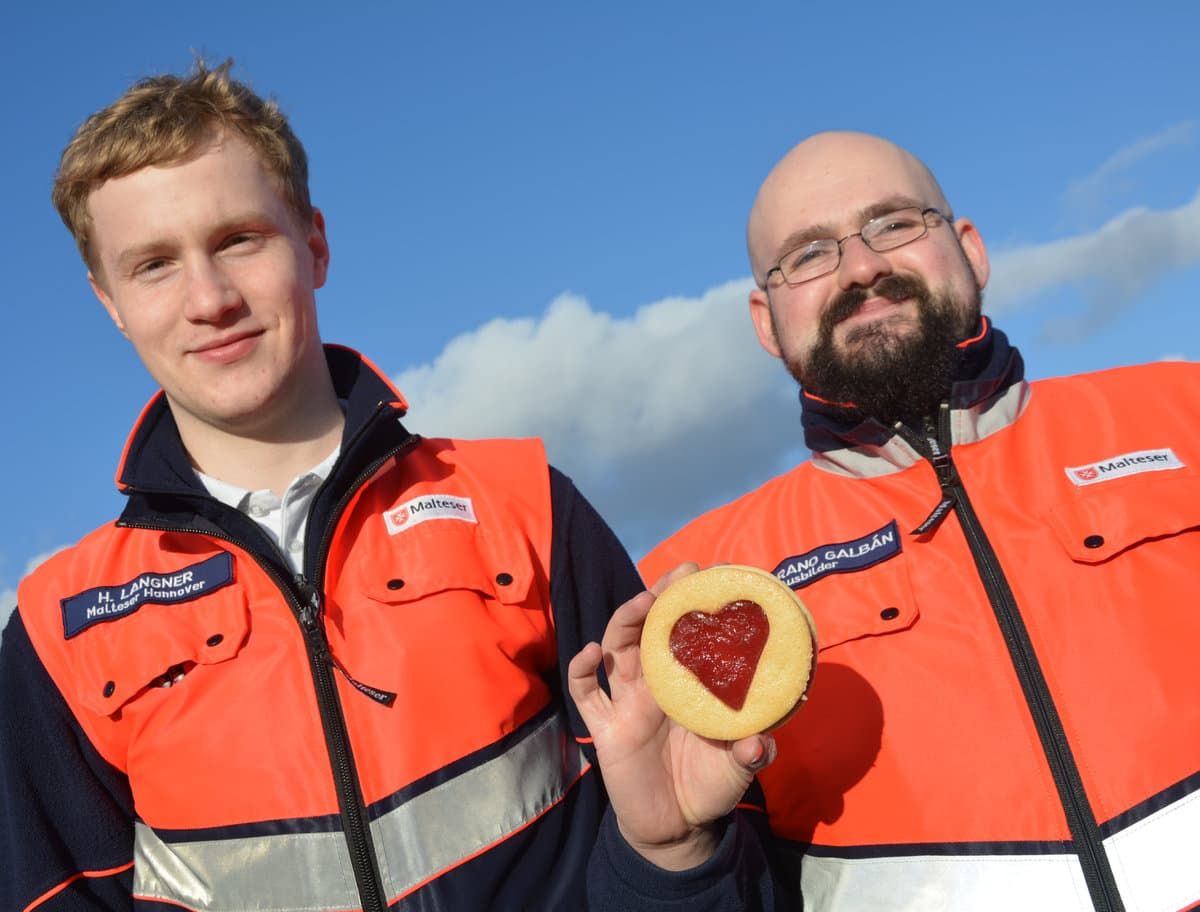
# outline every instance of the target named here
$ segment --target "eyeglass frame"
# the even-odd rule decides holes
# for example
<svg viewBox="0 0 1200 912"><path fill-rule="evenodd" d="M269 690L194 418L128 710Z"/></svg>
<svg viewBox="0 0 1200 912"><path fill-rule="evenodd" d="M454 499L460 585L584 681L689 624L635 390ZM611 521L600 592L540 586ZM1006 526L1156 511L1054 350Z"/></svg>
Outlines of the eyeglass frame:
<svg viewBox="0 0 1200 912"><path fill-rule="evenodd" d="M840 239L820 238L808 241L783 253L774 266L765 273L761 289L766 292L772 273L779 272L785 285L794 288L830 274L839 268L843 255L843 245L845 241L858 236L868 248L876 253L883 253L898 249L923 238L928 235L930 229L938 226L929 224L926 217L929 213L934 213L946 224L953 223L953 216L936 207L905 206L871 218L856 232L848 234ZM789 281L781 268L782 261L795 252L816 243L833 239L837 246L837 258L832 267L825 271L796 282ZM921 233L899 244L879 250L863 236L863 232L876 222L892 217L897 213L920 209L920 214L924 229Z"/></svg>

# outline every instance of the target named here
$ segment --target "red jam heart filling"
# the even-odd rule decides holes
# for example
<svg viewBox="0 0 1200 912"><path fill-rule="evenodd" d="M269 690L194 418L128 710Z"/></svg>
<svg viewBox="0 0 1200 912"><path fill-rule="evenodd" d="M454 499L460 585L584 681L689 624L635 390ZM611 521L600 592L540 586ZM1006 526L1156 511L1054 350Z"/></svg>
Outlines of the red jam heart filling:
<svg viewBox="0 0 1200 912"><path fill-rule="evenodd" d="M697 677L706 688L735 711L742 708L769 633L769 622L761 606L751 600L738 600L725 605L715 613L694 611L681 616L676 622L670 634L669 645L675 659Z"/></svg>

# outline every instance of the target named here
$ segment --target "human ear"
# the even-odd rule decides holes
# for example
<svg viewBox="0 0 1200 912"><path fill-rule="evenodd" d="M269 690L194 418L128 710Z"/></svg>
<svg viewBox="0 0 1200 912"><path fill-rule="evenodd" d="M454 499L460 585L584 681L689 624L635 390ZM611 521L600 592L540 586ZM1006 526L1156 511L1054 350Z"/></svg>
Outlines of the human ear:
<svg viewBox="0 0 1200 912"><path fill-rule="evenodd" d="M314 208L312 221L307 238L307 245L314 258L313 288L321 288L326 282L330 257L330 251L326 235L324 217L320 210Z"/></svg>
<svg viewBox="0 0 1200 912"><path fill-rule="evenodd" d="M749 307L751 319L759 342L763 349L776 358L782 358L782 351L779 346L771 313L769 299L767 293L761 289L757 288L751 291L749 298Z"/></svg>
<svg viewBox="0 0 1200 912"><path fill-rule="evenodd" d="M981 289L985 287L990 274L990 266L985 244L978 230L970 220L965 218L960 218L954 222L954 229L965 257L975 276L977 283Z"/></svg>

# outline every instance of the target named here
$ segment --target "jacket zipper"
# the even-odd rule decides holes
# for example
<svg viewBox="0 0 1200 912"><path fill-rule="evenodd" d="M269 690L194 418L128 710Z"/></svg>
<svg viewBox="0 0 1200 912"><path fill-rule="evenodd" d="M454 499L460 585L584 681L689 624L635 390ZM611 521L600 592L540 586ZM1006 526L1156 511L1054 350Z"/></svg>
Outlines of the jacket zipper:
<svg viewBox="0 0 1200 912"><path fill-rule="evenodd" d="M346 725L333 674L333 661L321 618L323 611L320 590L300 576L296 581L307 599L300 609L299 618L306 645L333 774L337 790L342 821L363 912L384 912L387 908L361 789L352 754Z"/></svg>
<svg viewBox="0 0 1200 912"><path fill-rule="evenodd" d="M387 908L375 851L340 700L333 676L335 662L330 651L323 623L324 606L322 596L325 566L335 529L347 505L357 491L386 461L407 454L420 440L414 435L365 467L348 487L335 506L323 533L310 581L301 576L296 582L307 598L298 615L304 633L341 809L343 822L363 912L386 912ZM362 689L358 682L342 671L356 688Z"/></svg>
<svg viewBox="0 0 1200 912"><path fill-rule="evenodd" d="M118 526L152 531L196 534L232 543L246 551L273 580L287 599L300 626L308 657L345 835L363 912L387 912L382 884L340 699L333 676L334 664L322 623L323 607L321 592L325 563L338 520L355 492L387 461L411 450L420 439L414 435L363 469L337 503L322 539L314 580L310 582L301 574L290 582L253 550L231 536L206 530L202 531L185 526L156 523L118 521Z"/></svg>
<svg viewBox="0 0 1200 912"><path fill-rule="evenodd" d="M1125 912L1079 771L1028 632L1002 568L973 507L951 457L950 403L941 403L936 427L928 420L922 438L901 423L896 426L901 435L931 462L944 498L916 531L919 535L936 528L952 506L957 515L1009 653L1053 777L1095 912Z"/></svg>
<svg viewBox="0 0 1200 912"><path fill-rule="evenodd" d="M300 588L305 599L314 594L319 604L319 592L301 576L289 582L242 542L230 536L207 530L201 531L186 526L134 521L118 521L118 527L160 532L195 534L232 543L246 551L273 580L290 605L301 629L308 657L338 800L340 813L363 912L386 912L382 889L357 777L349 747L349 740L339 698L332 676L332 662L327 640L313 605L296 594L293 587Z"/></svg>

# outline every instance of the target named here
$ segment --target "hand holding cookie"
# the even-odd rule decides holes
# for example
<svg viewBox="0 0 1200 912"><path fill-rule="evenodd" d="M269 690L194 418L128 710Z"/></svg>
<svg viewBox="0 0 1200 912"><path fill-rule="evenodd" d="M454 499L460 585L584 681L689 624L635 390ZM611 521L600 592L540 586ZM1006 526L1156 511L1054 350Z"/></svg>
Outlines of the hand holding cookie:
<svg viewBox="0 0 1200 912"><path fill-rule="evenodd" d="M816 637L812 619L793 591L771 574L750 566L720 565L676 579L656 600L642 629L640 648L642 668L648 687L662 710L682 726L705 737L731 741L771 729L784 721L798 708L807 690L816 659Z"/></svg>
<svg viewBox="0 0 1200 912"><path fill-rule="evenodd" d="M715 823L734 809L757 772L774 760L774 739L754 728L749 736L732 739L699 735L663 712L650 690L642 662L643 625L656 602L674 582L701 575L693 563L675 569L614 612L600 644L590 643L569 663L569 690L591 734L617 825L628 844L657 866L678 870L693 867L710 857L720 834ZM777 654L769 622L780 609L770 598L764 610L769 625L756 668ZM762 627L739 609L733 612L753 642ZM743 710L759 702L755 673L745 690ZM742 683L740 678L718 688L733 700ZM600 688L596 672L603 660L610 692ZM691 649L689 662L703 665L703 649ZM694 645L704 634L683 637ZM681 666L674 674L694 674ZM807 679L809 666L801 662Z"/></svg>

